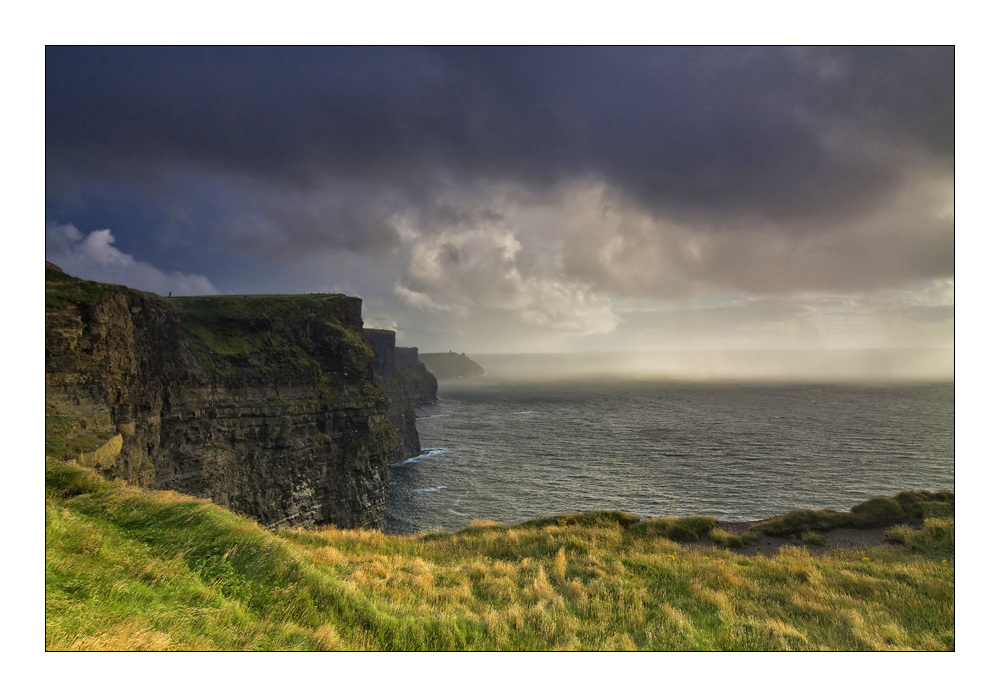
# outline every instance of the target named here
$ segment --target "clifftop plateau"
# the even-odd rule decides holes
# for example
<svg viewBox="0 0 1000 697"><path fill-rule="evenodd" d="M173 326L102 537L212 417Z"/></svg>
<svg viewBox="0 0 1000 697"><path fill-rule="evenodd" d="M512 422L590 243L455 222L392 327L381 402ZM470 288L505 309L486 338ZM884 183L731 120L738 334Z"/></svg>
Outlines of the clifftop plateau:
<svg viewBox="0 0 1000 697"><path fill-rule="evenodd" d="M336 524L341 527L380 527L384 518L389 464L398 445L388 398L375 379L375 355L362 334L361 299L337 294L224 296L165 298L127 288L77 279L46 263L46 454L90 465L106 476L153 489L171 489L210 500L268 525Z"/></svg>

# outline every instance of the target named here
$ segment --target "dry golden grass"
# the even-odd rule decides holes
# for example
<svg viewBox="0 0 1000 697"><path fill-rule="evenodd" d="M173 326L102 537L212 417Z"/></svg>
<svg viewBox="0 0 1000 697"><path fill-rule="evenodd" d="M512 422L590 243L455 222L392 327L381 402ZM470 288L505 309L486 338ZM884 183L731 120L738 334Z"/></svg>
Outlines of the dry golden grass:
<svg viewBox="0 0 1000 697"><path fill-rule="evenodd" d="M885 546L820 554L803 547L784 546L773 558L740 556L726 550L685 547L647 530L633 536L627 522L593 516L580 523L571 517L511 528L482 520L461 533L396 536L361 530L283 530L275 533L202 501L165 492L148 492L81 479L72 472L54 472L47 502L47 647L53 650L180 650L557 649L953 650L954 644L954 565L918 549ZM932 539L948 538L946 518L924 531Z"/></svg>
<svg viewBox="0 0 1000 697"><path fill-rule="evenodd" d="M126 622L110 627L96 636L77 637L68 647L49 646L49 650L59 650L63 648L69 650L92 651L161 651L170 648L172 638L166 633L153 631L140 625L136 622Z"/></svg>

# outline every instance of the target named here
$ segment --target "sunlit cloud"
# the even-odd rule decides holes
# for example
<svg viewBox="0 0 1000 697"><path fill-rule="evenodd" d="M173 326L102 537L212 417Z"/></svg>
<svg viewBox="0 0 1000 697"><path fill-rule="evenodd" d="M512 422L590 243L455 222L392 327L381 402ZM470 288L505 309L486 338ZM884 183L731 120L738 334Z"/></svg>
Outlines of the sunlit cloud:
<svg viewBox="0 0 1000 697"><path fill-rule="evenodd" d="M61 225L50 221L46 227L46 258L69 274L84 278L125 285L134 288L160 294L191 295L218 294L218 290L205 276L178 272L166 273L149 264L135 260L133 256L122 252L114 246L115 239L109 230L95 230L84 236L74 225Z"/></svg>
<svg viewBox="0 0 1000 697"><path fill-rule="evenodd" d="M403 280L396 285L395 292L410 304L421 309L454 313L462 317L478 310L505 310L528 324L560 331L583 334L611 332L618 323L610 298L585 284L565 278L526 276L518 265L518 258L523 248L513 232L502 228L478 227L467 229L460 227L422 236L413 243Z"/></svg>

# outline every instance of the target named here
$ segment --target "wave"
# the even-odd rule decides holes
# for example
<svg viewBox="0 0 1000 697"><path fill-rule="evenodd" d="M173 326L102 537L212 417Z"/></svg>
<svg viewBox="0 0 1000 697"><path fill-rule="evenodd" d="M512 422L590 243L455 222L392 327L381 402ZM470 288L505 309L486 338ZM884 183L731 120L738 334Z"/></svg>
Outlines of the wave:
<svg viewBox="0 0 1000 697"><path fill-rule="evenodd" d="M431 448L422 451L421 454L408 459L396 464L395 466L405 465L414 463L423 459L433 457L447 452L447 448Z"/></svg>
<svg viewBox="0 0 1000 697"><path fill-rule="evenodd" d="M448 488L445 486L435 486L427 488L415 490L413 493L429 493Z"/></svg>
<svg viewBox="0 0 1000 697"><path fill-rule="evenodd" d="M417 416L416 419L441 418L447 416L447 414L435 414L433 415L421 416Z"/></svg>
<svg viewBox="0 0 1000 697"><path fill-rule="evenodd" d="M520 411L518 412L514 412L512 413L516 415L531 414L535 414L539 412L533 411Z"/></svg>

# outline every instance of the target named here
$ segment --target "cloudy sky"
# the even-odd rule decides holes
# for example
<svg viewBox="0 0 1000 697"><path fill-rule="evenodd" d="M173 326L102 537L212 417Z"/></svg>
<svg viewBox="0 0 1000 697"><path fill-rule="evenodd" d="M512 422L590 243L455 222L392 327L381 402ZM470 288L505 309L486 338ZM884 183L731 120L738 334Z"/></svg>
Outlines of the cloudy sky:
<svg viewBox="0 0 1000 697"><path fill-rule="evenodd" d="M955 57L953 48L384 49L48 48L45 55L46 258L75 275L168 294L342 292L363 297L366 324L398 331L400 345L475 353L619 351L735 352L858 349L898 352L927 376L952 376L954 342Z"/></svg>

